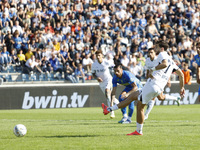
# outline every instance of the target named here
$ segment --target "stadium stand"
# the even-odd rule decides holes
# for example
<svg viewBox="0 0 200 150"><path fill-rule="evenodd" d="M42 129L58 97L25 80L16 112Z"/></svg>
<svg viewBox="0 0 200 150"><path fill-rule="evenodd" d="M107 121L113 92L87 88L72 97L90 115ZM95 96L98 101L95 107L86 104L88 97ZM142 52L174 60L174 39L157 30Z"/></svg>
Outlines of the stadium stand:
<svg viewBox="0 0 200 150"><path fill-rule="evenodd" d="M169 43L169 47L168 52L180 68L182 68L182 62L187 61L193 77L196 77L196 65L193 58L197 54L196 45L200 40L200 26L199 22L200 16L200 0L144 0L134 1L136 0L69 0L1 0L0 6L0 75L5 78L7 82L47 82L54 81L71 82L65 81L66 69L66 63L75 71L79 63L83 64L84 57L88 57L95 62L95 53L97 49L102 49L105 56L109 61L121 62L124 67L129 70L134 70L134 62L143 72L142 81L145 75L144 66L148 48L151 48L157 41L161 39ZM93 80L90 69L85 69L85 76L86 82ZM35 55L35 59L31 60L31 55ZM135 76L139 73L134 72Z"/></svg>

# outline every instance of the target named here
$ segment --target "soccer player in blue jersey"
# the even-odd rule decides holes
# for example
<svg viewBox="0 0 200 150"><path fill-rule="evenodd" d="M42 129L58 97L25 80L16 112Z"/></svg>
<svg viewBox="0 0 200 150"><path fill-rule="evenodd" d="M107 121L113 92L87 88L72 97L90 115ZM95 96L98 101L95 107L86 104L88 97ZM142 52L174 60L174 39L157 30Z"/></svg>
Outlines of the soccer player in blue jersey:
<svg viewBox="0 0 200 150"><path fill-rule="evenodd" d="M114 68L114 72L115 74L112 81L113 85L113 89L111 95L111 100L112 98L111 104L115 99L115 95L117 87L117 83L125 86L125 88L122 92L119 97L119 100L120 102L126 99L132 92L137 91L137 90L142 88L142 84L141 83L131 72L123 70L121 64L116 64ZM125 107L121 109L123 116L123 117L118 123L126 124L131 123L131 118L134 111L134 102L131 102L129 105L129 110L128 117L126 111L126 107Z"/></svg>
<svg viewBox="0 0 200 150"><path fill-rule="evenodd" d="M198 43L197 46L197 52L198 54L194 56L194 59L197 64L197 83L200 84L200 43ZM200 87L199 85L198 95L199 95L198 97L200 103L200 101Z"/></svg>

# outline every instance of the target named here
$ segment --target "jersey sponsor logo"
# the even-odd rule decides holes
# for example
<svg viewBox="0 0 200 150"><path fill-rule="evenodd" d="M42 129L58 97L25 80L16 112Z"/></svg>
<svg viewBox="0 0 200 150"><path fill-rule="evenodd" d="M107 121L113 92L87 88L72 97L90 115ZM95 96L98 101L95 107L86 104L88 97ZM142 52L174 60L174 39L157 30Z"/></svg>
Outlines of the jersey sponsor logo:
<svg viewBox="0 0 200 150"><path fill-rule="evenodd" d="M30 92L29 91L24 93L24 97L22 107L22 109L30 109L34 107L37 109L43 108L41 109L48 108L71 108L69 107L75 108L80 107L84 107L85 104L88 99L89 95L78 95L78 92L74 92L68 99L68 96L64 95L61 96L57 95L57 90L53 90L52 92L52 96L40 96L42 97L37 96L33 97L34 96L30 96Z"/></svg>
<svg viewBox="0 0 200 150"><path fill-rule="evenodd" d="M96 70L96 72L105 72L105 69L98 69L100 70Z"/></svg>

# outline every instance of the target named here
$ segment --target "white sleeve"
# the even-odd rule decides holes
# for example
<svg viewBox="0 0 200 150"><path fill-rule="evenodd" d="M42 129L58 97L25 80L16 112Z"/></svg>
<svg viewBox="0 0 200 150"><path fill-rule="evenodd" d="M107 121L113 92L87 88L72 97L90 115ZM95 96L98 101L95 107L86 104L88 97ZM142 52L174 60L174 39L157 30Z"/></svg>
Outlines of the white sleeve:
<svg viewBox="0 0 200 150"><path fill-rule="evenodd" d="M149 64L149 60L148 57L145 63L144 69L147 70L151 69L150 68Z"/></svg>
<svg viewBox="0 0 200 150"><path fill-rule="evenodd" d="M95 63L93 63L91 68L91 72L94 73L95 73Z"/></svg>
<svg viewBox="0 0 200 150"><path fill-rule="evenodd" d="M179 68L173 60L171 58L171 64L173 65L173 69L176 70L180 69Z"/></svg>
<svg viewBox="0 0 200 150"><path fill-rule="evenodd" d="M169 59L169 54L168 56L167 52L162 52L160 53L159 54L157 58L159 63L160 61L160 63L165 59Z"/></svg>

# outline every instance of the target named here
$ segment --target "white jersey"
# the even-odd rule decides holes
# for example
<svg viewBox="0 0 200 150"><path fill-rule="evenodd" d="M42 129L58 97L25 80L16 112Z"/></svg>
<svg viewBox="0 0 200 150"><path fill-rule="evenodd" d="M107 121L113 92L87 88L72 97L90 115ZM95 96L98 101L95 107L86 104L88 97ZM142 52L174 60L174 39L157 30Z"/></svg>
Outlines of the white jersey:
<svg viewBox="0 0 200 150"><path fill-rule="evenodd" d="M110 64L104 59L102 63L101 64L96 60L92 65L92 73L95 73L97 77L100 77L103 81L104 82L109 82L107 81L112 80L112 77L110 73L109 67L113 67L108 65Z"/></svg>
<svg viewBox="0 0 200 150"><path fill-rule="evenodd" d="M168 66L166 68L158 70L156 70L152 73L152 77L153 76L155 80L155 84L157 84L161 89L165 89L164 88L166 85L170 77L172 72L174 71L172 70L177 70L179 68L167 53L168 52L163 52L159 53L159 54L157 58L158 64L162 63L162 62L164 59L167 60Z"/></svg>
<svg viewBox="0 0 200 150"><path fill-rule="evenodd" d="M158 64L157 56L156 55L153 61L148 57L146 60L145 64L145 68L148 70L152 68L157 66Z"/></svg>

